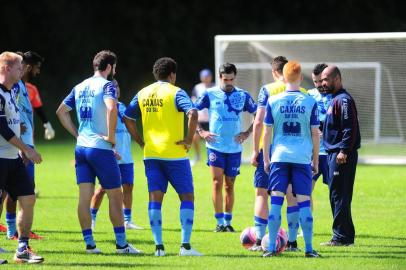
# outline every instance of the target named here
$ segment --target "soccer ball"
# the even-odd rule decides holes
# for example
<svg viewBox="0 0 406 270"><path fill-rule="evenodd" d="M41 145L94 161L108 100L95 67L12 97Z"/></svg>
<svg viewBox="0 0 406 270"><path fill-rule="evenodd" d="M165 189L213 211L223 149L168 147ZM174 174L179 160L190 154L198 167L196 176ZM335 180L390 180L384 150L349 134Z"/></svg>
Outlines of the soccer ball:
<svg viewBox="0 0 406 270"><path fill-rule="evenodd" d="M279 253L283 252L286 248L287 247L288 237L286 231L282 228L280 228L278 232L277 239L276 238L277 253ZM261 245L264 251L268 251L269 243L269 234L266 234L263 238L261 242Z"/></svg>
<svg viewBox="0 0 406 270"><path fill-rule="evenodd" d="M248 249L253 246L256 242L256 237L255 228L253 227L246 227L248 228L244 229L240 235L240 241L243 247L247 249Z"/></svg>

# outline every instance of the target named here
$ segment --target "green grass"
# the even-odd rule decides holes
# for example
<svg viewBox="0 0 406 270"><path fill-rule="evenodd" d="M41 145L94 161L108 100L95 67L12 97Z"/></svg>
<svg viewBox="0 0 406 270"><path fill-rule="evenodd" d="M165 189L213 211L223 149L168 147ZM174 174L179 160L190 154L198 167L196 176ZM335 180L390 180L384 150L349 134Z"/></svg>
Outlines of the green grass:
<svg viewBox="0 0 406 270"><path fill-rule="evenodd" d="M278 258L261 258L259 253L252 253L242 248L239 242L239 233L212 233L215 225L211 200L211 182L208 167L202 162L193 168L196 199L194 232L192 236L192 245L206 256L199 258L190 258L178 257L180 234L178 197L171 187L167 193L163 207L163 236L168 257L158 258L153 257L154 247L147 214L147 190L143 167L139 150L135 148L136 174L133 211L136 223L147 229L140 231L129 231L127 235L129 242L146 253L141 256L124 256L115 254L114 237L111 225L108 219L107 202L103 203L94 235L98 246L104 253L100 255L88 255L84 253L84 246L76 213L78 190L75 180L73 161L73 143L62 143L50 142L37 146L44 159L44 163L36 167L37 186L40 191L40 197L37 201L33 230L45 236L45 240L31 240L31 246L46 258L43 265L28 266L25 268L46 269L116 269L134 267L146 269L278 269L358 269L406 269L406 231L405 227L406 209L406 167L372 166L358 166L353 202L353 215L356 228L356 245L352 247L320 247L319 243L330 239L332 218L328 198L328 189L321 182L317 183L314 195L314 246L324 257L319 259L304 259L302 253L292 254L284 253ZM253 168L248 165L243 165L236 183L236 197L233 224L238 231L253 225L253 213L254 191L252 184ZM0 246L10 251L16 248L16 242L5 240L3 236ZM16 269L20 267L15 264L10 264L3 269ZM12 261L12 252L0 256ZM303 248L303 238L299 238L299 245ZM286 228L285 216L282 226Z"/></svg>

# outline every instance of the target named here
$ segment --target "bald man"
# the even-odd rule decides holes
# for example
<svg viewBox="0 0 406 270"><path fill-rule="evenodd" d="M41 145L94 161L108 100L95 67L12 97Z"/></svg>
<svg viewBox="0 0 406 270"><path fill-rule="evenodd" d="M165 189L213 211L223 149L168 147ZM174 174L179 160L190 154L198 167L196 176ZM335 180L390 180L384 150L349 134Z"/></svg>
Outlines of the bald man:
<svg viewBox="0 0 406 270"><path fill-rule="evenodd" d="M351 213L351 205L358 155L357 149L359 149L361 140L356 106L354 101L350 94L343 88L340 70L335 66L329 66L323 70L321 77L323 89L328 93L331 93L333 99L328 109L323 129L323 139L328 154L329 172L328 182L331 208L333 215L333 235L331 240L320 244L326 246L349 246L354 244L355 231Z"/></svg>

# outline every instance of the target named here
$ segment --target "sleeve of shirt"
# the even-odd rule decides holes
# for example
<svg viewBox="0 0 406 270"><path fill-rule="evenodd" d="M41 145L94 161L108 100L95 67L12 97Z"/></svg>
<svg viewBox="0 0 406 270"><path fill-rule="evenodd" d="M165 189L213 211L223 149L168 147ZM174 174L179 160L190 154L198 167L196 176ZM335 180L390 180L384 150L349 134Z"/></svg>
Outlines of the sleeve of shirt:
<svg viewBox="0 0 406 270"><path fill-rule="evenodd" d="M68 96L63 100L63 103L71 109L75 108L75 89L72 89Z"/></svg>
<svg viewBox="0 0 406 270"><path fill-rule="evenodd" d="M341 119L342 139L340 148L345 150L349 150L353 148L356 139L358 126L357 123L357 118L355 106L354 102L350 99L344 97L341 101Z"/></svg>
<svg viewBox="0 0 406 270"><path fill-rule="evenodd" d="M43 105L39 92L36 86L31 84L29 84L27 83L26 85L30 101L34 109L35 108L42 107Z"/></svg>
<svg viewBox="0 0 406 270"><path fill-rule="evenodd" d="M180 89L181 90L178 90L175 97L175 101L177 109L179 112L183 111L186 115L190 110L195 109L196 109L193 103L190 98L185 91Z"/></svg>
<svg viewBox="0 0 406 270"><path fill-rule="evenodd" d="M270 103L268 102L266 106L265 112L264 125L270 126L274 124L274 120L272 114L272 108Z"/></svg>
<svg viewBox="0 0 406 270"><path fill-rule="evenodd" d="M320 123L318 115L318 111L317 102L315 102L313 107L312 110L310 119L310 123L311 127L315 128L313 127L319 128L320 124Z"/></svg>
<svg viewBox="0 0 406 270"><path fill-rule="evenodd" d="M132 100L124 112L124 116L130 119L136 120L137 119L141 117L141 111L139 106L138 97L138 93Z"/></svg>
<svg viewBox="0 0 406 270"><path fill-rule="evenodd" d="M1 94L0 97L0 135L7 141L8 141L13 137L15 136L15 133L9 128L6 117L5 110L6 103L5 99Z"/></svg>
<svg viewBox="0 0 406 270"><path fill-rule="evenodd" d="M244 106L243 111L248 111L250 113L255 113L257 109L257 104L256 106L255 102L251 96L246 91L246 97Z"/></svg>
<svg viewBox="0 0 406 270"><path fill-rule="evenodd" d="M116 87L113 82L110 81L104 85L103 90L103 99L111 98L112 99L117 99L117 92Z"/></svg>
<svg viewBox="0 0 406 270"><path fill-rule="evenodd" d="M266 107L269 96L267 89L266 89L264 85L260 90L258 96L258 107Z"/></svg>
<svg viewBox="0 0 406 270"><path fill-rule="evenodd" d="M205 91L205 93L204 91L200 97L199 96L195 103L195 107L199 110L202 110L206 108L208 109L210 107L210 103L209 96L207 91Z"/></svg>

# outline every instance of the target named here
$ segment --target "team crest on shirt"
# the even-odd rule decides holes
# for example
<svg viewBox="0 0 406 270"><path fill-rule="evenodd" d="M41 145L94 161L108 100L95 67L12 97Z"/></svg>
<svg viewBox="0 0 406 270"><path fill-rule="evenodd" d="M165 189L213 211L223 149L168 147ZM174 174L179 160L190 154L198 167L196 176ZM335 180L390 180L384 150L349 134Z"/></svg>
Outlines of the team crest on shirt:
<svg viewBox="0 0 406 270"><path fill-rule="evenodd" d="M234 111L237 115L243 110L245 101L245 94L246 93L237 91L232 93L226 98L225 103L228 107L228 111L230 112Z"/></svg>
<svg viewBox="0 0 406 270"><path fill-rule="evenodd" d="M212 162L216 161L217 157L215 153L210 153L209 156L209 161Z"/></svg>

